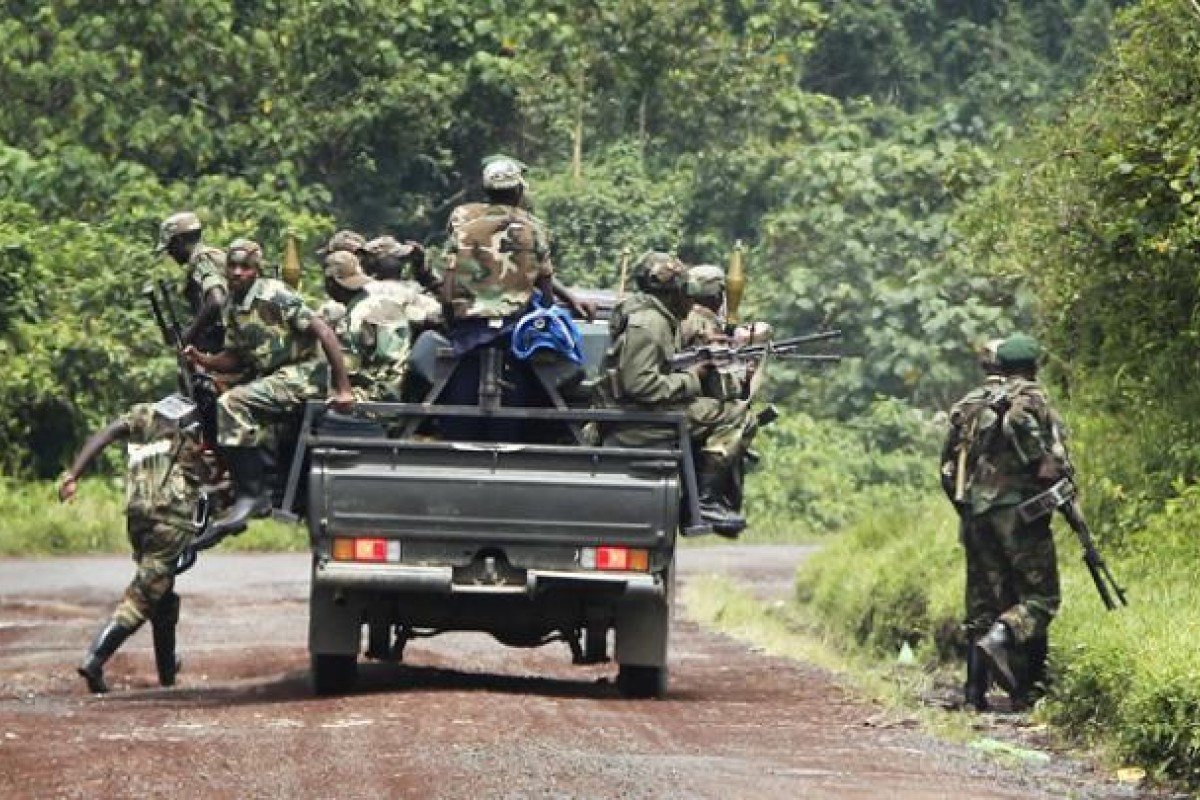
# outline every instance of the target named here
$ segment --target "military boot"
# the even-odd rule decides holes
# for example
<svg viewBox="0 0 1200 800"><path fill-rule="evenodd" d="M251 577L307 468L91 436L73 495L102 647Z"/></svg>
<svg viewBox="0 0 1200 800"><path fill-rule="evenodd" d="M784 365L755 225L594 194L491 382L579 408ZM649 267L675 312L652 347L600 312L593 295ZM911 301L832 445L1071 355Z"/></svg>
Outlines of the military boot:
<svg viewBox="0 0 1200 800"><path fill-rule="evenodd" d="M115 621L109 621L96 635L82 663L76 672L86 680L89 691L95 694L108 693L108 688L103 675L103 666L129 636L134 632L135 628L127 627Z"/></svg>
<svg viewBox="0 0 1200 800"><path fill-rule="evenodd" d="M160 600L150 619L152 632L156 666L160 685L166 687L173 686L178 672L181 666L181 662L176 652L176 628L179 617L180 601L179 595L171 591Z"/></svg>
<svg viewBox="0 0 1200 800"><path fill-rule="evenodd" d="M224 454L231 471L234 483L235 499L225 515L211 523L206 534L217 539L244 531L250 519L267 516L271 510L270 498L265 494L263 461L261 452L255 447L232 447L226 449Z"/></svg>
<svg viewBox="0 0 1200 800"><path fill-rule="evenodd" d="M1018 695L1020 687L1014 661L1015 640L1011 631L1005 623L997 621L987 633L975 643L975 648L983 657L990 673L1005 691L1011 695Z"/></svg>
<svg viewBox="0 0 1200 800"><path fill-rule="evenodd" d="M964 688L964 704L979 712L987 711L989 706L986 696L990 679L986 662L972 640L968 649L966 659L967 673Z"/></svg>
<svg viewBox="0 0 1200 800"><path fill-rule="evenodd" d="M697 476L699 495L698 501L701 519L710 525L717 534L729 538L736 538L746 526L745 518L731 509L720 488L724 485L725 475L717 460L710 456L703 455Z"/></svg>
<svg viewBox="0 0 1200 800"><path fill-rule="evenodd" d="M1029 639L1024 646L1025 658L1025 667L1022 677L1021 693L1031 705L1045 695L1047 686L1047 674L1048 638L1046 634L1040 634Z"/></svg>

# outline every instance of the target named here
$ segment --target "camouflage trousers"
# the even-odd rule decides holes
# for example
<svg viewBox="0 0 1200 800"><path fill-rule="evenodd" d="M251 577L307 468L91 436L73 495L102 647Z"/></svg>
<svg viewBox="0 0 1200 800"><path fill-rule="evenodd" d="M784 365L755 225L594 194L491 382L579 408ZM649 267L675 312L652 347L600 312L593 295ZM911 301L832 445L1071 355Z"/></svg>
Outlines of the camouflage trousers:
<svg viewBox="0 0 1200 800"><path fill-rule="evenodd" d="M286 366L267 376L229 389L218 398L218 444L228 447L257 447L265 437L263 428L279 420L308 400L322 398L326 395L327 389L319 361Z"/></svg>
<svg viewBox="0 0 1200 800"><path fill-rule="evenodd" d="M1017 643L1022 644L1035 637L1044 636L1060 605L1061 599L1055 546L1048 516L1031 523L1021 522L1015 506L1005 506L971 518L963 531L966 556L966 612L965 627L969 637L976 638L986 633L997 620L1003 621L1011 630Z"/></svg>
<svg viewBox="0 0 1200 800"><path fill-rule="evenodd" d="M162 600L172 592L177 562L192 535L191 527L138 515L128 515L127 520L127 532L137 566L135 575L113 613L112 619L127 628L137 629L149 618Z"/></svg>
<svg viewBox="0 0 1200 800"><path fill-rule="evenodd" d="M747 425L749 404L742 400L723 401L701 396L682 407L663 407L653 409L657 411L681 410L685 412L690 436L697 448L711 457L722 468L729 468L741 453ZM612 433L612 440L621 446L630 447L642 447L660 445L671 440L673 434L660 427L640 426L626 426Z"/></svg>

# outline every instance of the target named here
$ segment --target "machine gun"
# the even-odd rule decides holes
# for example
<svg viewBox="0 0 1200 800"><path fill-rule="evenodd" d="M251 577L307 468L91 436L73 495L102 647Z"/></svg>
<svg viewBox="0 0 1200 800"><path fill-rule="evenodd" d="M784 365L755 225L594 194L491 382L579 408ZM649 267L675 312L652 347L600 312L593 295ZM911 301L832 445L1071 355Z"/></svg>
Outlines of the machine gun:
<svg viewBox="0 0 1200 800"><path fill-rule="evenodd" d="M1108 610L1114 610L1119 605L1127 605L1124 589L1116 581L1103 558L1095 547L1089 527L1078 505L1076 487L1072 478L1068 476L1060 480L1048 489L1018 506L1017 511L1023 521L1032 522L1058 509L1076 535L1084 551L1083 558L1103 603Z"/></svg>
<svg viewBox="0 0 1200 800"><path fill-rule="evenodd" d="M785 360L818 363L836 363L842 359L839 354L815 354L798 352L801 347L807 344L839 338L842 334L841 330L831 330L770 341L766 343L736 347L718 344L705 345L680 352L670 359L670 365L673 371L684 370L696 365L706 363L721 367L753 361L772 356Z"/></svg>

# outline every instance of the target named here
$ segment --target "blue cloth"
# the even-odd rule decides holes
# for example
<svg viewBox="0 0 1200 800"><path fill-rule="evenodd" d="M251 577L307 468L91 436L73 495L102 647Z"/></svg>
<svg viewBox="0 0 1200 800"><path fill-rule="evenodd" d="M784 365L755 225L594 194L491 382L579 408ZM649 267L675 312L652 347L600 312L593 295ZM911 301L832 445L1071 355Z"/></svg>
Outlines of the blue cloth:
<svg viewBox="0 0 1200 800"><path fill-rule="evenodd" d="M524 315L512 330L512 352L519 360L528 360L537 350L546 349L556 353L576 364L582 364L584 359L581 346L582 334L567 310L552 303L549 307L540 306ZM535 304L540 302L540 295L535 295Z"/></svg>

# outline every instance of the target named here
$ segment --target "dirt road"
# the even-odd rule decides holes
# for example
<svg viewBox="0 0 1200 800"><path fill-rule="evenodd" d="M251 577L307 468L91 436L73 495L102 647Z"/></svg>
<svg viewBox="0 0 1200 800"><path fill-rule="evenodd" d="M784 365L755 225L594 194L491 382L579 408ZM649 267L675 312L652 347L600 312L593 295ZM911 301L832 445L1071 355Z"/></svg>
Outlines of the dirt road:
<svg viewBox="0 0 1200 800"><path fill-rule="evenodd" d="M1105 782L1079 765L1059 759L1007 769L970 748L942 744L909 727L876 725L880 709L851 698L830 676L808 665L757 654L750 646L698 628L678 608L671 646L671 688L665 701L627 701L617 696L614 665L574 667L565 645L511 651L482 636L460 634L412 641L401 665L369 664L360 671L360 692L350 697L314 698L307 685L307 557L208 555L178 583L184 600L180 639L185 665L175 689L156 687L148 626L131 639L106 669L113 693L89 697L74 670L88 640L131 574L130 562L116 558L0 560L0 798L78 797L333 798L1124 798L1140 796L1136 790ZM684 550L680 577L725 572L769 595L785 593L804 548L722 547Z"/></svg>

